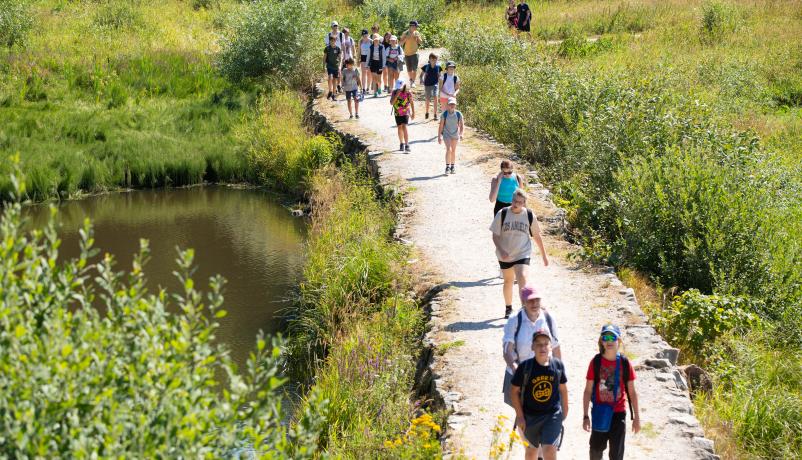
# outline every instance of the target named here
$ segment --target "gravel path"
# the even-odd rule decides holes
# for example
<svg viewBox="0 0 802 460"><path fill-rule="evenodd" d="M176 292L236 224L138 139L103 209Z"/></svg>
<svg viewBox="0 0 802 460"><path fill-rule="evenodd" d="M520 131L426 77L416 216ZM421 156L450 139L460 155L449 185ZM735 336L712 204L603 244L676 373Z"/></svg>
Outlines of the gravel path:
<svg viewBox="0 0 802 460"><path fill-rule="evenodd" d="M435 364L439 392L447 394L454 412L450 417L446 450L473 458L488 458L493 430L499 415L514 416L514 411L503 403L501 393L504 365L501 350L504 306L501 281L489 230L493 206L487 199L491 176L497 172L500 159L512 153L469 128L458 150L457 175L444 176L444 147L437 143L437 122L425 120L420 86L416 90L417 118L409 125L412 153L401 153L387 95L366 98L360 108L360 119L349 120L343 96L335 103L319 97L312 108L328 119L335 130L357 136L374 152L383 181L397 181L408 190L416 211L403 219L405 238L412 240L419 254L449 287L440 295L442 310L433 320L432 336L438 344L453 344ZM636 364L668 347L645 322L631 290L625 289L614 275L601 269L579 268L564 257L574 249L559 236L560 213L548 199L547 191L535 184L531 190L534 207L546 235L544 240L552 265L544 267L540 258L534 255L529 277L544 293L544 303L557 320L568 381L570 406L560 458L587 459L589 433L583 432L581 400L588 363L595 353L597 334L602 323L610 321L626 326L625 348ZM703 438L685 390L678 388L670 369L641 368L637 372L637 386L641 399L643 431L638 436L628 432L627 459L715 458L705 450L713 445ZM522 449L517 448L512 458L523 458ZM421 63L429 51L421 52Z"/></svg>

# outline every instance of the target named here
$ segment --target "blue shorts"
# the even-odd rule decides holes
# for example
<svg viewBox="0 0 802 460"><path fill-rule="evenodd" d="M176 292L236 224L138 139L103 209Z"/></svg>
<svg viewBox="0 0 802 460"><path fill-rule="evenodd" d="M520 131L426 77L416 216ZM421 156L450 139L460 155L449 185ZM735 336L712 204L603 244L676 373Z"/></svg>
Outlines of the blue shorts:
<svg viewBox="0 0 802 460"><path fill-rule="evenodd" d="M561 437L563 422L562 412L559 408L555 413L533 416L525 415L526 427L525 432L525 436L530 445L534 447L541 445L553 445L558 446L561 442Z"/></svg>
<svg viewBox="0 0 802 460"><path fill-rule="evenodd" d="M339 69L338 69L335 67L326 66L327 74L329 76L331 76L337 78L339 77Z"/></svg>
<svg viewBox="0 0 802 460"><path fill-rule="evenodd" d="M355 99L358 103L357 93L357 90L354 90L350 91L345 91L346 99L347 100Z"/></svg>

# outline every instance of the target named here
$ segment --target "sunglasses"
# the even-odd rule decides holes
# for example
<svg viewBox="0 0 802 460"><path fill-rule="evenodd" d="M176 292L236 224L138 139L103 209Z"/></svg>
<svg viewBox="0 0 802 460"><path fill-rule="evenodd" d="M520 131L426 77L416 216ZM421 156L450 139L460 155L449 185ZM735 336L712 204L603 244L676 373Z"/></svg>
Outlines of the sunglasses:
<svg viewBox="0 0 802 460"><path fill-rule="evenodd" d="M615 335L609 334L604 334L606 335L602 335L601 338L603 342L615 342L617 339Z"/></svg>
<svg viewBox="0 0 802 460"><path fill-rule="evenodd" d="M506 174L508 174L512 173L513 170L511 169L502 169L501 171Z"/></svg>

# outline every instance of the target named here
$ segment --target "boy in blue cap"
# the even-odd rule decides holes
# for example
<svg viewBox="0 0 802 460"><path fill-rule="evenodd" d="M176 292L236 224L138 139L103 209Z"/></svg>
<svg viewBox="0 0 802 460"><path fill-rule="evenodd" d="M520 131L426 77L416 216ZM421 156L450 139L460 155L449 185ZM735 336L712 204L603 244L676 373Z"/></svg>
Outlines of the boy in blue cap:
<svg viewBox="0 0 802 460"><path fill-rule="evenodd" d="M630 361L620 352L622 344L620 328L608 323L602 327L598 343L599 351L589 365L586 378L586 386L583 397L583 430L591 431L590 444L590 460L600 460L609 443L609 460L622 460L624 456L626 425L626 398L629 397L631 415L633 420L633 433L639 433L640 427L638 396L634 385L635 373ZM588 415L589 404L593 401L592 418Z"/></svg>

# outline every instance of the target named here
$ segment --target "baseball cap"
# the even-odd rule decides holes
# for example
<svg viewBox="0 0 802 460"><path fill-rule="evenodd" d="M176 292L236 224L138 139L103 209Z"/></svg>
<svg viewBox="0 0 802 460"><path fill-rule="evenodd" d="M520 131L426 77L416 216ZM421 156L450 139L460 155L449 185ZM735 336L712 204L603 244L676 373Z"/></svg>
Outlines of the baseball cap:
<svg viewBox="0 0 802 460"><path fill-rule="evenodd" d="M362 35L368 35L369 33L367 29L362 29L361 34Z"/></svg>
<svg viewBox="0 0 802 460"><path fill-rule="evenodd" d="M455 97L449 97L447 103L449 105L453 104L456 105L457 103L457 101Z"/></svg>
<svg viewBox="0 0 802 460"><path fill-rule="evenodd" d="M338 27L339 25L337 21L332 21L331 23L331 27L335 27L336 26Z"/></svg>
<svg viewBox="0 0 802 460"><path fill-rule="evenodd" d="M395 85L395 89L398 90L399 90L403 87L404 83L405 82L401 80L397 80Z"/></svg>
<svg viewBox="0 0 802 460"><path fill-rule="evenodd" d="M532 284L528 284L522 288L521 287L520 293L520 297L522 302L526 302L527 300L538 299L542 298L542 297L538 290ZM450 104L452 100L456 103L456 99L452 97L448 102Z"/></svg>
<svg viewBox="0 0 802 460"><path fill-rule="evenodd" d="M396 41L398 40L397 36L393 35L390 38L391 41L395 40Z"/></svg>
<svg viewBox="0 0 802 460"><path fill-rule="evenodd" d="M539 328L541 329L536 330L533 335L533 343L536 338L540 336L544 336L550 339L551 341L551 335L549 330L544 328Z"/></svg>
<svg viewBox="0 0 802 460"><path fill-rule="evenodd" d="M415 20L411 20L409 23L410 26L417 26L419 25L417 21Z"/></svg>
<svg viewBox="0 0 802 460"><path fill-rule="evenodd" d="M447 68L451 67L456 68L456 63L453 61L447 61L446 65L446 69Z"/></svg>
<svg viewBox="0 0 802 460"><path fill-rule="evenodd" d="M607 324L603 326L601 330L600 335L607 334L611 334L615 335L616 338L620 338L621 334L620 329L616 326L612 324Z"/></svg>

